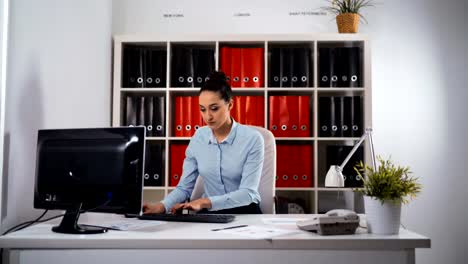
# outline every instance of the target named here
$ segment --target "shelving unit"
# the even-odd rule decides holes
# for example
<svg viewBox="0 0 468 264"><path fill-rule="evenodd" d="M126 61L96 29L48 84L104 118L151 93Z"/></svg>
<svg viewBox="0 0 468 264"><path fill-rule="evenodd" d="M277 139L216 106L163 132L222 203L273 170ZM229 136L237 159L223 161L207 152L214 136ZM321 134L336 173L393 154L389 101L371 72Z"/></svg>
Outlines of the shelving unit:
<svg viewBox="0 0 468 264"><path fill-rule="evenodd" d="M305 95L310 96L311 109L310 116L312 120L311 135L304 137L276 137L277 145L289 143L303 145L311 145L313 150L312 157L313 178L311 187L276 187L276 194L279 200L289 199L289 203L295 203L302 200L302 206L306 213L319 213L335 208L348 208L359 212L363 212L362 198L352 192L352 188L324 188L324 181L325 175L328 169L326 165L326 153L328 145L344 145L351 146L359 139L360 135L354 135L350 137L342 137L320 136L319 118L320 114L319 103L319 98L323 96L327 97L360 96L363 110L362 128L372 126L370 46L368 38L361 34L315 34L303 35L235 35L169 36L165 37L159 36L126 35L114 36L112 115L112 126L125 126L125 99L127 95L144 96L165 96L165 113L164 136L154 137L147 137L147 144L154 142L162 142L164 159L162 181L162 186L144 186L144 201L155 201L161 199L174 189L169 183L170 163L170 145L175 142L188 142L191 137L176 137L173 129L175 116L174 99L177 95L194 95L198 93L199 87L172 87L173 53L174 47L189 46L212 48L214 52L214 69L218 70L220 66L220 49L226 45L256 47L264 47L264 86L257 88L233 88L234 95L251 95L262 96L264 100L264 126L269 129L269 97L273 95ZM166 51L165 70L165 86L150 88L124 87L123 78L123 49L130 46L152 47L158 50ZM269 87L270 50L276 47L289 47L310 47L312 63L312 79L308 87ZM320 64L319 51L323 48L338 48L341 47L354 47L360 51L361 78L359 87L321 87L322 83L319 78L320 70ZM364 153L366 162L370 161L369 152L365 148ZM295 205L291 205L290 212L294 212Z"/></svg>

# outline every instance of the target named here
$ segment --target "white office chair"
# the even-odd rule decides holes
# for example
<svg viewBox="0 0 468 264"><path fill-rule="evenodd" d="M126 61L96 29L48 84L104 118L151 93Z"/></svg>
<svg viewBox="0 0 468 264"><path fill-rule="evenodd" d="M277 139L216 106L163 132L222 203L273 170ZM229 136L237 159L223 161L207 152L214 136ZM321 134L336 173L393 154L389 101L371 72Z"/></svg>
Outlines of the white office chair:
<svg viewBox="0 0 468 264"><path fill-rule="evenodd" d="M276 168L276 146L275 139L272 133L268 130L262 127L250 126L250 127L254 128L260 132L264 139L264 162L260 181L259 186L259 191L261 199L260 206L261 209L264 214L275 214L275 209L274 196ZM199 198L203 196L204 191L204 187L203 178L199 176L195 184L194 189L191 196L191 201Z"/></svg>

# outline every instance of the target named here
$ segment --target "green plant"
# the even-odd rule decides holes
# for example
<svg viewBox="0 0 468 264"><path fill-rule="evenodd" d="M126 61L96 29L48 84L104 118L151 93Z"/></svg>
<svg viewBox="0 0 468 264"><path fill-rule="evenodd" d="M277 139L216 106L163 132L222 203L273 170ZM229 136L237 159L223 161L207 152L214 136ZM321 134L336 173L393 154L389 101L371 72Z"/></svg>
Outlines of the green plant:
<svg viewBox="0 0 468 264"><path fill-rule="evenodd" d="M336 15L342 14L345 13L354 13L358 15L367 23L367 21L364 16L360 13L360 10L365 7L373 7L374 5L373 0L325 0L331 5L324 7L321 8L322 10L330 12Z"/></svg>
<svg viewBox="0 0 468 264"><path fill-rule="evenodd" d="M422 186L417 182L418 178L412 177L409 167L404 167L396 166L390 159L385 160L378 156L377 158L378 164L376 169L373 168L361 161L354 168L363 180L363 188L353 190L364 195L374 197L382 202L387 201L405 204L409 202L408 195L412 200L421 190Z"/></svg>

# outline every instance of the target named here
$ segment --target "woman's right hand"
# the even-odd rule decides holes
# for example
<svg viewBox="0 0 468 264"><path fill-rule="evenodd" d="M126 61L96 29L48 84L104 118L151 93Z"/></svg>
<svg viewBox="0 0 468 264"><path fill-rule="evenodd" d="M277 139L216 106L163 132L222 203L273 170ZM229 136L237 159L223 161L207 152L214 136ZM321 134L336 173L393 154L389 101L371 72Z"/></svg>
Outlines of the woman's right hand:
<svg viewBox="0 0 468 264"><path fill-rule="evenodd" d="M171 213L174 214L179 214L181 213L183 209L186 204L187 203L178 203L174 205L171 209Z"/></svg>
<svg viewBox="0 0 468 264"><path fill-rule="evenodd" d="M165 213L166 210L164 204L160 202L156 203L144 203L143 206L143 213Z"/></svg>

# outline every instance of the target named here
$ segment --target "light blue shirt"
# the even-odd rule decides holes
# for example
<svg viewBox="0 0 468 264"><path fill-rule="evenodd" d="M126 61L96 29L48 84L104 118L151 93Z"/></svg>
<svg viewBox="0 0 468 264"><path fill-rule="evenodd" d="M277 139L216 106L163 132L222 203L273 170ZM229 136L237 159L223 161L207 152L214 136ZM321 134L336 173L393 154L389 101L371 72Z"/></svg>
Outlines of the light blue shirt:
<svg viewBox="0 0 468 264"><path fill-rule="evenodd" d="M211 129L206 126L197 130L195 134L191 139L186 151L186 156L183 165L183 171L181 180L177 186L162 202L166 208L167 213L176 203L184 202L189 199L193 191L196 180L199 175L203 177L204 181L204 197L210 199L212 206L211 211L238 207L260 202L260 196L258 190L264 159L264 142L263 138L259 132L252 127L236 123L233 119L233 123L230 133L219 145Z"/></svg>

